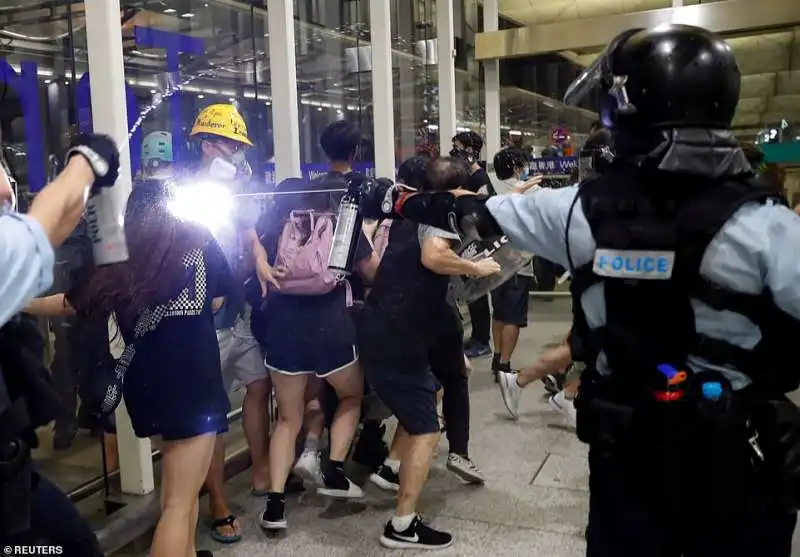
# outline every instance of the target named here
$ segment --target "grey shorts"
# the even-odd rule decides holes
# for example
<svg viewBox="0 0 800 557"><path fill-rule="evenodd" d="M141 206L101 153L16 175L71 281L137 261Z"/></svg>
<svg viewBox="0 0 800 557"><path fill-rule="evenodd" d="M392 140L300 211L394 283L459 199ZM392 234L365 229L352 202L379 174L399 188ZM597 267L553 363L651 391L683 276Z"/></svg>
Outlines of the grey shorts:
<svg viewBox="0 0 800 557"><path fill-rule="evenodd" d="M243 320L239 318L233 328L217 330L217 337L219 348L224 386L227 393L230 394L238 384L246 386L255 381L269 377L267 370L263 365L260 346Z"/></svg>

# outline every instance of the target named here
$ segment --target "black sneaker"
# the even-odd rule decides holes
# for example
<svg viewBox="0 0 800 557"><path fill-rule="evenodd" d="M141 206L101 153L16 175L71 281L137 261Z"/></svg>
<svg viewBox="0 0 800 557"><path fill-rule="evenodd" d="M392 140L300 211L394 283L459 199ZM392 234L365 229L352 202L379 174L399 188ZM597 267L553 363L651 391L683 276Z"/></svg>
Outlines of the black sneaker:
<svg viewBox="0 0 800 557"><path fill-rule="evenodd" d="M395 531L391 520L389 520L380 539L381 544L385 547L393 549L443 549L451 546L453 541L452 535L447 533L435 530L424 523L418 514L414 518L409 528L401 532Z"/></svg>
<svg viewBox="0 0 800 557"><path fill-rule="evenodd" d="M346 475L343 469L339 466L334 465L328 462L322 471L323 485L318 488L317 493L324 496L349 499L363 497L363 492L361 488L350 480Z"/></svg>
<svg viewBox="0 0 800 557"><path fill-rule="evenodd" d="M378 468L377 472L370 475L370 481L382 489L395 492L399 491L399 474L393 472L389 466L383 464Z"/></svg>
<svg viewBox="0 0 800 557"><path fill-rule="evenodd" d="M285 505L286 499L284 493L269 493L267 496L264 510L260 517L260 524L262 528L270 530L282 530L287 528L287 523L285 513Z"/></svg>

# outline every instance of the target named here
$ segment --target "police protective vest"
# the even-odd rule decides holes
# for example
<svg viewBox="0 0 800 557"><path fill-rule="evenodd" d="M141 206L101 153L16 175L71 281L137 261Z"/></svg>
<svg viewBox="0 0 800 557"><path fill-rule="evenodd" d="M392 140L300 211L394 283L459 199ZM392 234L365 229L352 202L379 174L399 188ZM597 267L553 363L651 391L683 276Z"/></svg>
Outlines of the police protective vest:
<svg viewBox="0 0 800 557"><path fill-rule="evenodd" d="M631 168L595 177L582 184L575 202L581 204L596 243L594 259L574 271L571 285L575 318L574 337L582 352L575 358L594 368L599 353L603 351L617 384L633 393L656 386L656 381L664 381L657 372L657 365L668 364L686 370L688 356L695 356L715 365L733 368L747 375L756 389L764 394L784 393L796 389L800 380L791 350L800 334L800 323L777 307L767 289L756 295L730 291L712 283L699 273L705 249L729 218L746 203L783 203L782 198L750 178L714 180L697 176L652 172ZM694 299L718 311L728 311L743 315L761 329L761 340L753 349L748 350L727 341L698 333L695 326ZM580 300L585 292L603 284L607 321L601 327L589 328Z"/></svg>

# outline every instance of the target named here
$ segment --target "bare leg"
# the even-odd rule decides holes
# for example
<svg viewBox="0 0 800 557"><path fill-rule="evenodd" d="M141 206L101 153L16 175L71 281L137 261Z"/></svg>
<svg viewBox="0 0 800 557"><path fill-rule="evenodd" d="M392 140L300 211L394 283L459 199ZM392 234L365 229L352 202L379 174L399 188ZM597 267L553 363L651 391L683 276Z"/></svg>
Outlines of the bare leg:
<svg viewBox="0 0 800 557"><path fill-rule="evenodd" d="M339 402L330 430L330 461L344 462L355 434L360 414L364 380L357 362L347 368L332 374L325 378L336 392Z"/></svg>
<svg viewBox="0 0 800 557"><path fill-rule="evenodd" d="M501 354L503 349L503 341L504 343L502 332L504 327L503 323L497 320L492 320L492 337L494 348L494 354Z"/></svg>
<svg viewBox="0 0 800 557"><path fill-rule="evenodd" d="M209 499L209 505L212 519L222 519L232 515L224 489L225 450L224 441L220 434L216 438L213 454L207 475L205 485L208 491ZM241 529L238 521L231 525L223 525L215 529L220 535L230 539L241 534Z"/></svg>
<svg viewBox="0 0 800 557"><path fill-rule="evenodd" d="M501 333L502 339L500 355L500 363L505 364L509 363L518 342L520 331L520 327L515 325L503 325Z"/></svg>
<svg viewBox="0 0 800 557"><path fill-rule="evenodd" d="M571 362L571 355L570 346L563 344L548 350L541 354L533 364L521 370L517 376L517 382L520 387L524 387L531 383L541 379L547 375L562 372Z"/></svg>
<svg viewBox="0 0 800 557"><path fill-rule="evenodd" d="M285 483L295 459L295 450L297 438L303 423L305 393L308 376L299 374L293 375L274 373L270 376L274 385L278 404L278 419L270 442L269 457L269 467L271 492L284 493Z"/></svg>
<svg viewBox="0 0 800 557"><path fill-rule="evenodd" d="M249 383L246 387L246 393L243 401L242 414L243 429L248 445L252 462L252 489L256 491L266 491L269 487L269 428L268 399L271 389L270 380L265 378Z"/></svg>
<svg viewBox="0 0 800 557"><path fill-rule="evenodd" d="M180 441L164 441L163 446L162 485L161 489L162 509L161 515L153 537L150 555L156 557L194 556L194 541L195 531L189 524L196 524L196 514L199 492L209 467L214 447L216 435L207 434Z"/></svg>
<svg viewBox="0 0 800 557"><path fill-rule="evenodd" d="M397 516L401 517L411 515L416 512L416 506L422 488L428 476L434 448L437 444L440 437L439 433L422 435L408 436L406 450L401 460L400 473L400 487L397 505Z"/></svg>

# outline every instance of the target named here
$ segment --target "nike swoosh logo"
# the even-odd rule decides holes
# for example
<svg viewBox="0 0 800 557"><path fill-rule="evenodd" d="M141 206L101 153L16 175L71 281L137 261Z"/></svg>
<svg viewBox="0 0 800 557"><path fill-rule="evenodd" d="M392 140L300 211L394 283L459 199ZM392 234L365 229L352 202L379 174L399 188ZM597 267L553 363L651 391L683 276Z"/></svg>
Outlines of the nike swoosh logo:
<svg viewBox="0 0 800 557"><path fill-rule="evenodd" d="M395 534L395 537L400 540L412 543L418 543L419 541L419 537L417 533L415 533L413 537L398 535L400 534Z"/></svg>

